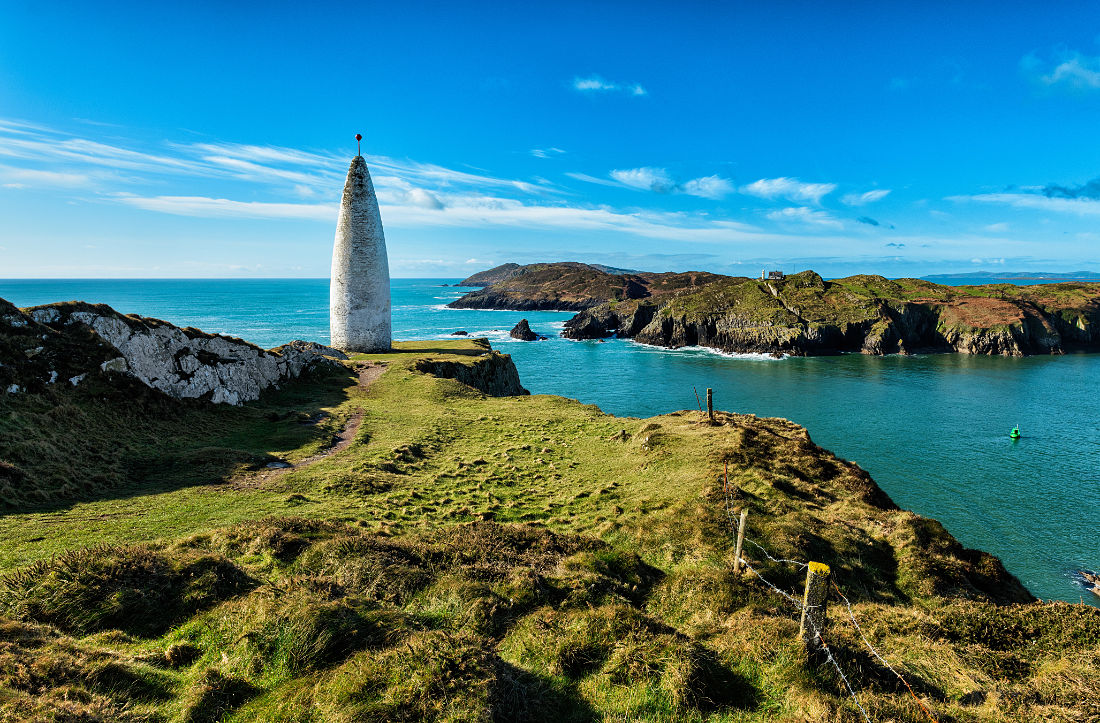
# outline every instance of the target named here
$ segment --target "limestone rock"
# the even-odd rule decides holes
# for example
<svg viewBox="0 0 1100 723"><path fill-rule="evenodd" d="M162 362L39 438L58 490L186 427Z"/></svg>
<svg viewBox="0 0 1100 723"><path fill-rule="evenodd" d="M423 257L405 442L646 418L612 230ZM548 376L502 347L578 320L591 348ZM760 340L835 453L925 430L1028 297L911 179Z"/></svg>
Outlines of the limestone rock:
<svg viewBox="0 0 1100 723"><path fill-rule="evenodd" d="M237 338L205 333L197 329L180 327L155 319L123 315L104 305L69 302L31 308L7 321L7 328L38 332L44 331L49 343L27 361L19 373L43 383L55 381L62 372L74 387L79 385L89 373L127 375L176 399L198 398L235 405L258 399L262 391L320 365L338 365L346 356L337 350L311 342L297 341L269 351ZM30 366L40 359L53 365L49 372L40 372ZM61 353L76 344L83 344L77 352ZM74 368L73 364L84 364L83 368Z"/></svg>

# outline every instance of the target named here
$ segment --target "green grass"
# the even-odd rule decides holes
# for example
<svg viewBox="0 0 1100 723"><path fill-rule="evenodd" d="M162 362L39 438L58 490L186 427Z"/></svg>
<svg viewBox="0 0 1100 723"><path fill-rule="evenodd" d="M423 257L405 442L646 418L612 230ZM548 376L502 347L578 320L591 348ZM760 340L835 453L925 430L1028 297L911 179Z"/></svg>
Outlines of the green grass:
<svg viewBox="0 0 1100 723"><path fill-rule="evenodd" d="M24 435L60 446L70 424L81 426L80 454L113 450L128 479L43 508L17 507L2 518L0 566L0 720L50 719L211 721L494 720L684 720L689 721L858 720L858 713L831 670L807 661L796 639L797 613L752 575L735 577L721 473L728 463L734 505L750 509L749 535L780 557L827 562L853 603L866 633L942 720L1082 720L1100 705L1100 611L1082 606L1018 604L1031 598L993 557L962 548L939 524L894 508L864 471L814 446L804 430L786 421L720 413L715 426L689 411L643 420L610 417L592 406L552 396L491 397L458 382L425 374L426 360L463 366L473 379L500 360L472 341L403 343L396 353L355 358L386 363L387 371L364 392L350 372L306 379L241 410L166 404L153 428L130 433L161 445L151 452L136 442L113 446L127 405L75 395L23 400L0 417L20 420ZM874 720L923 720L920 708L895 678L871 657L834 602L829 640ZM350 448L281 476L203 457L209 448L296 460L312 455L332 432L268 419L322 411L336 424L361 410L364 423ZM768 563L750 548L747 555L766 578L794 592L802 581L797 569ZM25 409L67 403L103 426Z"/></svg>

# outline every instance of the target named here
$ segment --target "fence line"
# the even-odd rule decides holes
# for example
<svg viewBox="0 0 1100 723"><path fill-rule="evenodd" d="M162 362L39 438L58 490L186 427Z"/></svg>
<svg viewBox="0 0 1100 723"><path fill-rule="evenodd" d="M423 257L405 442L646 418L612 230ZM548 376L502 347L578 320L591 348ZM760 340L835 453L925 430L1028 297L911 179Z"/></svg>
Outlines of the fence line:
<svg viewBox="0 0 1100 723"><path fill-rule="evenodd" d="M828 662L832 663L858 709L867 723L871 723L871 719L862 705L854 689L810 615L805 615L805 610L819 606L806 605L793 595L783 590L767 579L742 556L738 556L737 561L751 572L773 592L778 594L798 608L812 628L814 639L820 644ZM920 699L907 681L873 646L867 638L854 615L850 602L840 589L835 580L830 580L833 588L845 605L850 619L864 644L879 661L903 683L926 716L935 723L939 723L934 714ZM761 552L772 563L794 565L800 570L808 568L809 563L790 559L774 557L760 544L745 535L744 540ZM727 517L732 531L737 532L733 507L733 502L728 477L728 461L723 478Z"/></svg>

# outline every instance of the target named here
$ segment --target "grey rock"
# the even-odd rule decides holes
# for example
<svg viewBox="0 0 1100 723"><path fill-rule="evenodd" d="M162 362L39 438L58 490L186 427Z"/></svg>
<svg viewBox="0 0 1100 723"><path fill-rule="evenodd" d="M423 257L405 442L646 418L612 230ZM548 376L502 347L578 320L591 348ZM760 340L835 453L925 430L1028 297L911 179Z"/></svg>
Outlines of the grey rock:
<svg viewBox="0 0 1100 723"><path fill-rule="evenodd" d="M510 336L513 338L525 341L535 341L539 337L530 328L528 321L527 319L521 319L510 332Z"/></svg>

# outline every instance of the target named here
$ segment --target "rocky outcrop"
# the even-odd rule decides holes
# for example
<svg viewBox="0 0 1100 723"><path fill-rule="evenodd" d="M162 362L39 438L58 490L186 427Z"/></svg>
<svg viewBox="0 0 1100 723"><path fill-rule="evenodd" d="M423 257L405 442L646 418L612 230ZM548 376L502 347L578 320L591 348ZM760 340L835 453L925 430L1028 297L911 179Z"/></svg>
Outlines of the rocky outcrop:
<svg viewBox="0 0 1100 723"><path fill-rule="evenodd" d="M339 364L338 359L347 359L341 352L315 343L299 341L268 351L237 338L206 333L193 328L183 328L155 319L120 314L108 306L68 302L19 310L9 304L3 309L0 332L13 339L15 331L28 332L44 341L41 349L22 349L22 356L62 357L64 349L71 349L65 363L50 369L31 369L35 365L22 364L22 389L46 383L64 379L77 386L90 374L102 375L123 374L176 399L194 398L235 405L258 399L262 391L293 378L314 367ZM2 364L15 366L10 356L20 356L8 343ZM79 343L79 350L70 348Z"/></svg>
<svg viewBox="0 0 1100 723"><path fill-rule="evenodd" d="M510 330L510 337L516 339L524 341L534 341L538 339L538 335L531 330L527 319L522 319Z"/></svg>
<svg viewBox="0 0 1100 723"><path fill-rule="evenodd" d="M621 303L614 306L610 304L603 304L581 312L565 323L561 336L565 338L577 340L592 339L601 339L614 336L631 338L635 336L651 322L659 307L652 303Z"/></svg>
<svg viewBox="0 0 1100 723"><path fill-rule="evenodd" d="M491 351L472 359L459 361L430 359L417 360L414 367L419 371L438 377L452 379L478 390L489 396L518 396L531 394L521 384L518 372L510 356L495 351Z"/></svg>

